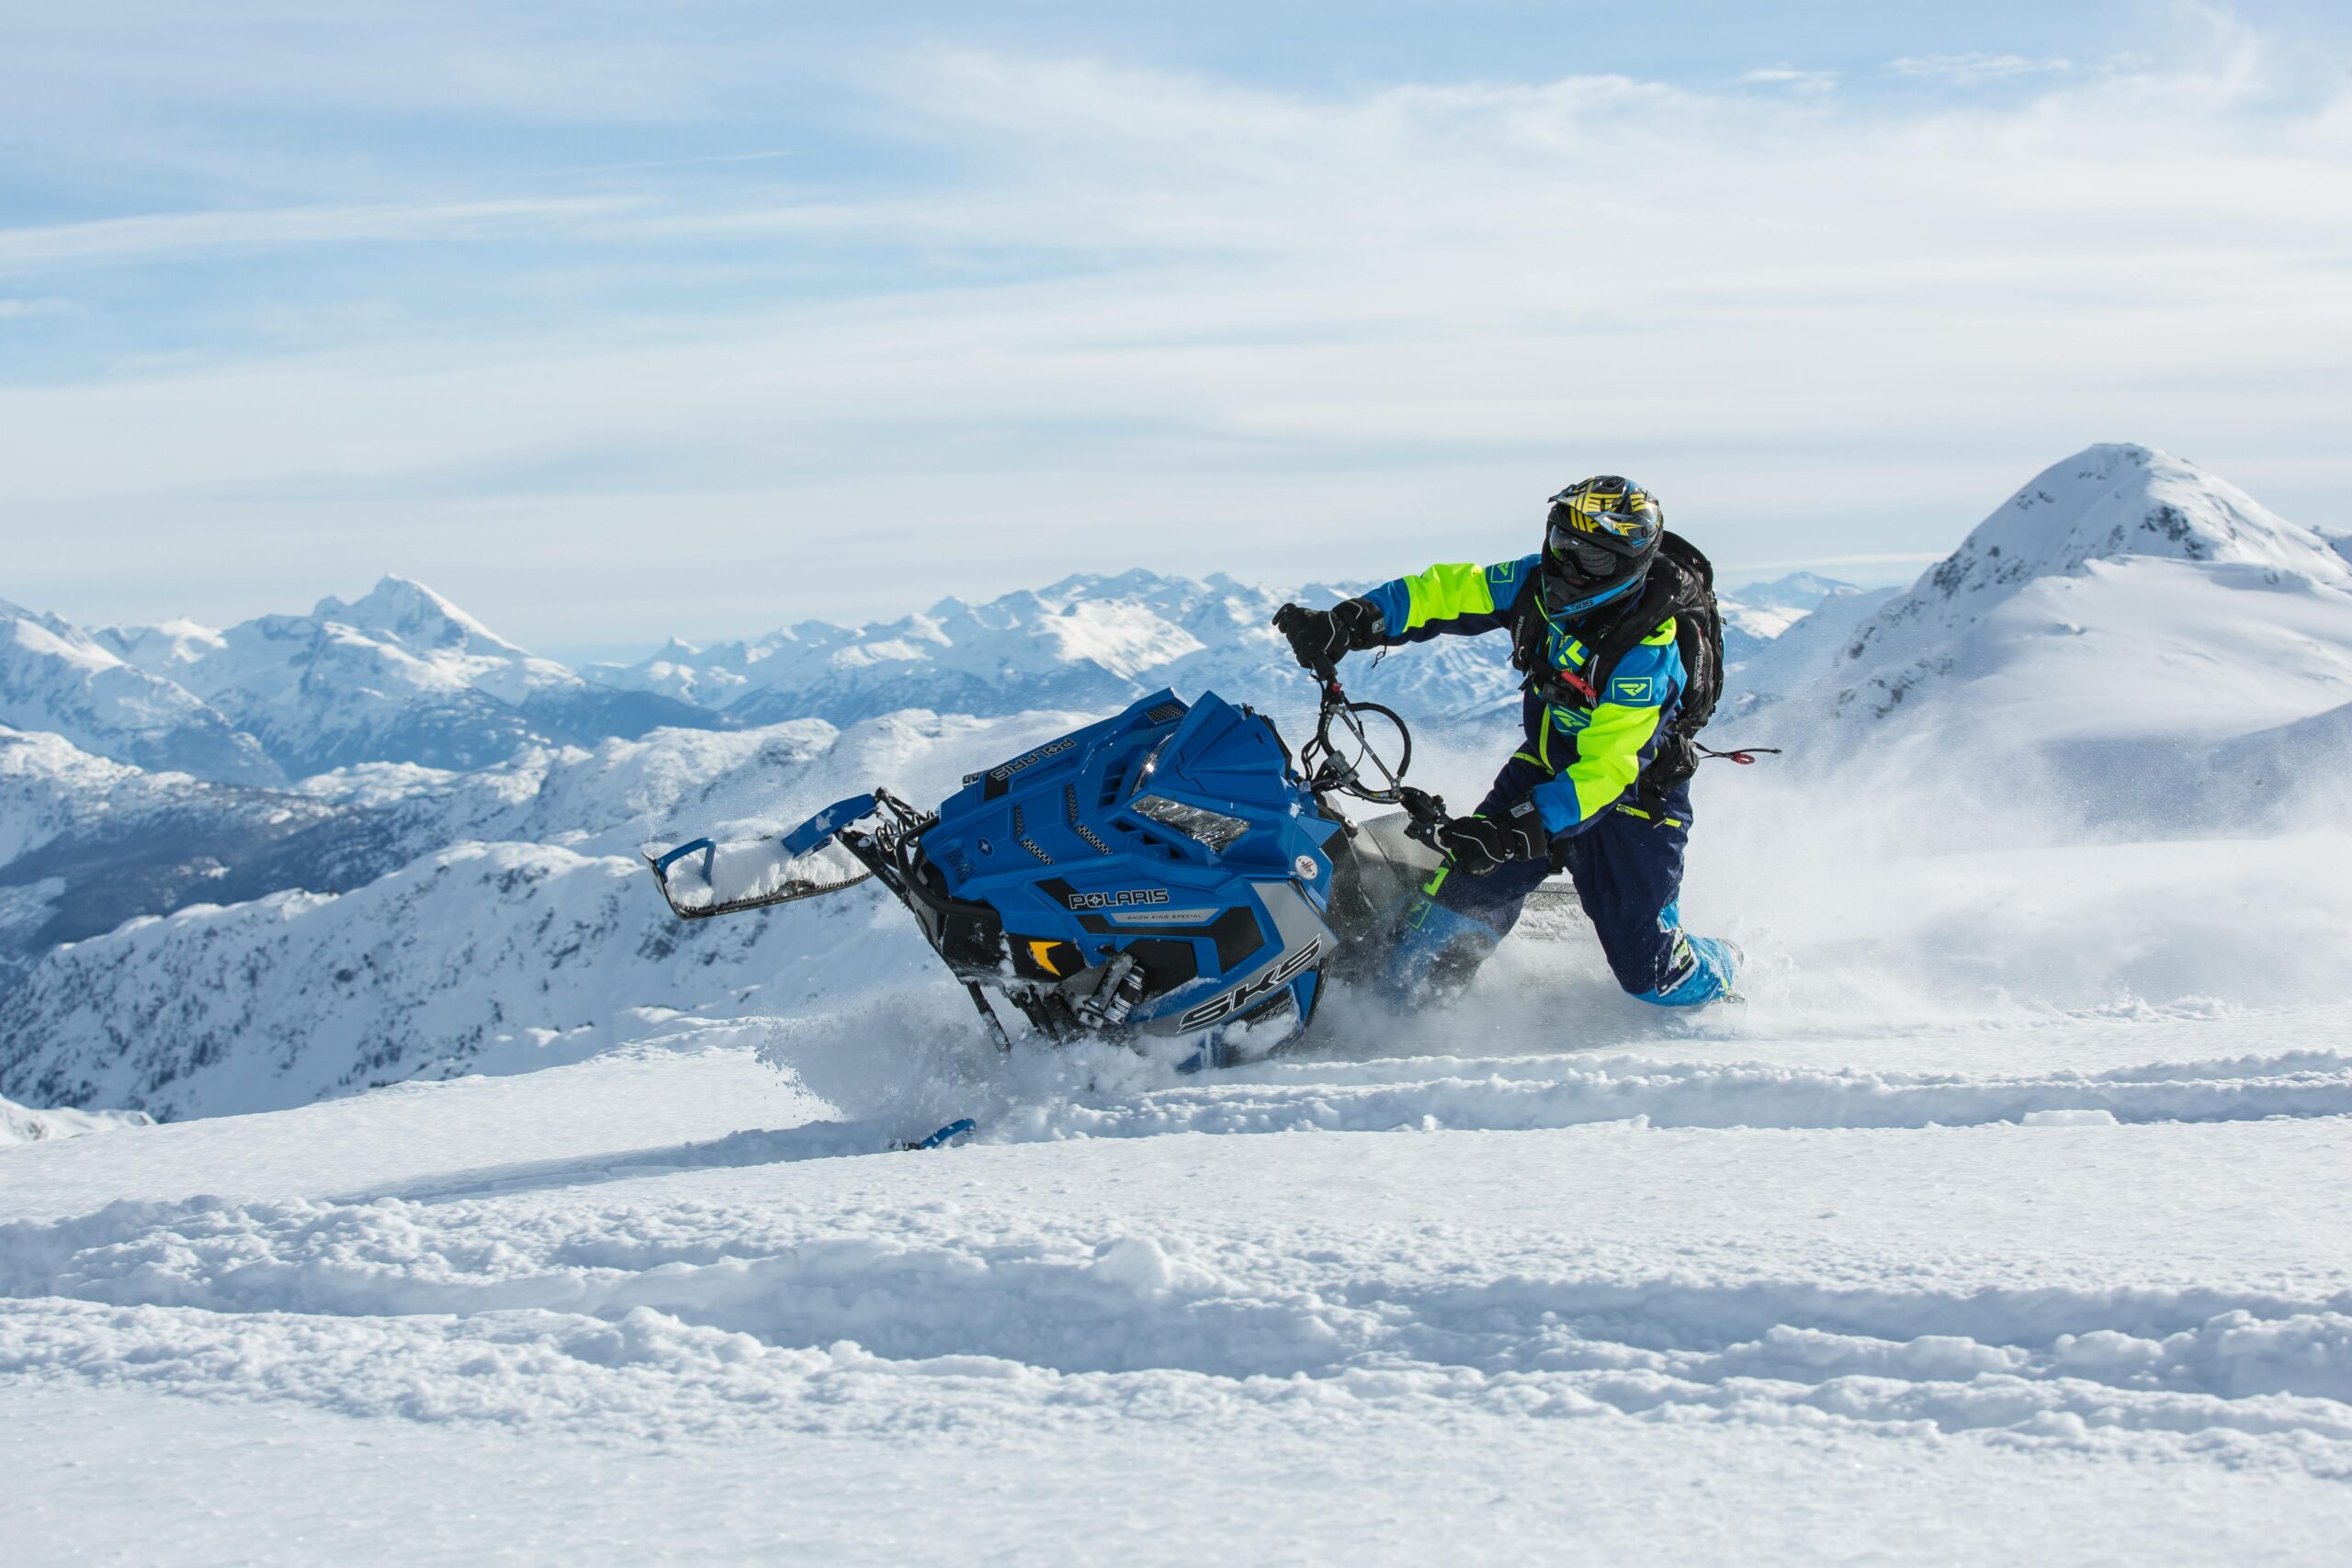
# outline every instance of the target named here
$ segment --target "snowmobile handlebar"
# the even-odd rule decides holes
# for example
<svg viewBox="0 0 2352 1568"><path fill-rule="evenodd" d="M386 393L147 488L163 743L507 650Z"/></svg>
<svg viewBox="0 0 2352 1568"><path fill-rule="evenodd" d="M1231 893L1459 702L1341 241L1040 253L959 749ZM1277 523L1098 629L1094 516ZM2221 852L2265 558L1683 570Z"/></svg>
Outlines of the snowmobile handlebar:
<svg viewBox="0 0 2352 1568"><path fill-rule="evenodd" d="M1301 752L1300 762L1308 787L1317 795L1339 793L1375 804L1400 804L1411 796L1432 798L1402 784L1412 751L1409 730L1400 715L1382 705L1351 700L1344 690L1332 660L1319 660L1308 667L1321 689L1316 734ZM1397 756L1393 765L1382 756L1364 727L1367 716L1394 727L1397 740Z"/></svg>

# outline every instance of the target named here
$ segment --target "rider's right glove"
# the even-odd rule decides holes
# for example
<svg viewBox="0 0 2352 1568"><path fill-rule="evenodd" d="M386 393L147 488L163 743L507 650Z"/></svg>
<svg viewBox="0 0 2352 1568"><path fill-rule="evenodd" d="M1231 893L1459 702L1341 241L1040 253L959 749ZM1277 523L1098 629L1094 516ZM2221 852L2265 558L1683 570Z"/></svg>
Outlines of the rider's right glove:
<svg viewBox="0 0 2352 1568"><path fill-rule="evenodd" d="M1436 829L1437 846L1449 853L1455 867L1472 876L1486 876L1510 861L1545 858L1549 852L1549 837L1533 800L1522 800L1498 818L1478 816L1453 818Z"/></svg>
<svg viewBox="0 0 2352 1568"><path fill-rule="evenodd" d="M1348 650L1368 649L1378 645L1384 629L1381 610L1368 598L1357 598L1342 602L1329 612L1310 609L1293 603L1284 604L1272 618L1272 625L1286 637L1300 666L1312 670L1322 664L1335 664Z"/></svg>

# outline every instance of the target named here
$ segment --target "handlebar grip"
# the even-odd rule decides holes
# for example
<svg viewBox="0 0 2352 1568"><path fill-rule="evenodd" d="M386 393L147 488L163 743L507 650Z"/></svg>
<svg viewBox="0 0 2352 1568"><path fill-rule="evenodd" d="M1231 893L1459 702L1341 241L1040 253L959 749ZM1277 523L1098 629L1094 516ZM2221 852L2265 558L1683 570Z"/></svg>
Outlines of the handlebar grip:
<svg viewBox="0 0 2352 1568"><path fill-rule="evenodd" d="M1442 797L1410 786L1405 786L1400 792L1398 797L1409 818L1406 830L1408 837L1435 848L1435 829L1451 817Z"/></svg>

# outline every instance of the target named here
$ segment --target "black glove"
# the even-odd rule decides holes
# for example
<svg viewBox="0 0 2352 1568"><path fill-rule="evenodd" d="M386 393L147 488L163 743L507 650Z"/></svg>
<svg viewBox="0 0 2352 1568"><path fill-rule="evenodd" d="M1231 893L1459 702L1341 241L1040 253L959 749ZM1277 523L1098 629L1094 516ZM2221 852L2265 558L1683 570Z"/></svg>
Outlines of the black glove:
<svg viewBox="0 0 2352 1568"><path fill-rule="evenodd" d="M1336 663L1348 650L1372 648L1380 641L1384 621L1379 608L1367 598L1346 600L1329 612L1309 609L1293 603L1284 604L1272 618L1272 624L1288 640L1299 665L1309 670Z"/></svg>
<svg viewBox="0 0 2352 1568"><path fill-rule="evenodd" d="M1485 876L1512 860L1548 858L1550 839L1539 811L1531 798L1518 802L1498 817L1474 816L1451 819L1436 829L1437 846L1449 853L1455 867L1471 875Z"/></svg>

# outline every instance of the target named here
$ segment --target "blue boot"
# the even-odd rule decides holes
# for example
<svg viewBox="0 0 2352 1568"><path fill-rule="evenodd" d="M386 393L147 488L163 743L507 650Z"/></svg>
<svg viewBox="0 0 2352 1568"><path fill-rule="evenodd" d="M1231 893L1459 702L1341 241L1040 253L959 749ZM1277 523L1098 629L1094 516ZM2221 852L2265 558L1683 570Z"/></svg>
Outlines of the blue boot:
<svg viewBox="0 0 2352 1568"><path fill-rule="evenodd" d="M1733 998L1732 987L1741 962L1740 949L1725 940L1678 932L1666 977L1654 990L1634 993L1638 999L1666 1008L1695 1008Z"/></svg>

